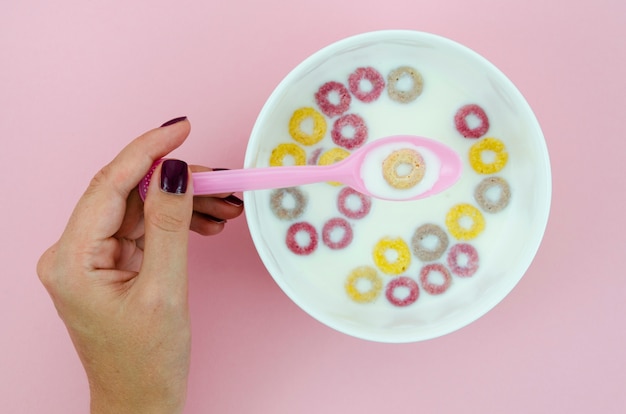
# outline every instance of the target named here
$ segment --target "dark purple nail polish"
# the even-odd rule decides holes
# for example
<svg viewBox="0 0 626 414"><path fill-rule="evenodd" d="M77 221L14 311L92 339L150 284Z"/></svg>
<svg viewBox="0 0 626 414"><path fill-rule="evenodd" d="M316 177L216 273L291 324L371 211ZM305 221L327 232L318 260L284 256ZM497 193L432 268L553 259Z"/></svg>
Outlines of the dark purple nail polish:
<svg viewBox="0 0 626 414"><path fill-rule="evenodd" d="M186 115L181 117L178 117L170 120L161 125L161 127L164 127L172 125L183 121L187 119Z"/></svg>
<svg viewBox="0 0 626 414"><path fill-rule="evenodd" d="M188 173L188 166L184 161L172 159L168 159L163 161L161 169L161 189L165 192L176 194L183 194L187 191Z"/></svg>
<svg viewBox="0 0 626 414"><path fill-rule="evenodd" d="M222 200L228 204L238 207L242 206L244 202L239 198L233 195L230 195L224 198Z"/></svg>
<svg viewBox="0 0 626 414"><path fill-rule="evenodd" d="M212 168L212 171L225 171L230 170L229 168Z"/></svg>

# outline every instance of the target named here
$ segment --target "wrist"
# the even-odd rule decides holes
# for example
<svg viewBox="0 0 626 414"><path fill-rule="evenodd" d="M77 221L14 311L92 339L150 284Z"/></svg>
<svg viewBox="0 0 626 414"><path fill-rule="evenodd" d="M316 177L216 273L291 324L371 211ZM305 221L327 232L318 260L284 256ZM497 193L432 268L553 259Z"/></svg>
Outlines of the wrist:
<svg viewBox="0 0 626 414"><path fill-rule="evenodd" d="M185 402L185 392L166 396L168 392L160 393L151 392L139 393L132 393L126 392L113 395L102 391L96 391L92 390L91 394L90 409L90 414L178 414L182 413Z"/></svg>

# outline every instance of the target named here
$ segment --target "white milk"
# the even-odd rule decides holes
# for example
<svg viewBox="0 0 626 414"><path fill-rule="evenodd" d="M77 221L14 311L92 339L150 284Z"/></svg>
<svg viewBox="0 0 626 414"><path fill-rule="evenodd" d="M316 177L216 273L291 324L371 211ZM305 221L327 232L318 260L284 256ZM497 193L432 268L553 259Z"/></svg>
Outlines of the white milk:
<svg viewBox="0 0 626 414"><path fill-rule="evenodd" d="M525 242L528 238L533 219L533 164L537 162L532 145L533 124L520 115L512 97L487 73L464 61L430 48L398 43L369 45L363 48L348 51L304 74L276 100L264 123L258 125L256 139L249 150L247 167L267 167L272 149L281 143L294 143L288 132L289 119L299 107L312 107L321 112L315 103L314 93L326 81L338 81L347 86L348 75L359 67L372 66L384 76L399 66L411 66L421 72L424 80L423 92L415 101L405 104L392 101L385 90L375 102L362 103L353 96L348 113L356 113L364 119L368 128L368 142L386 136L408 134L435 139L455 149L462 158L464 171L459 182L446 191L426 199L407 202L398 202L373 199L370 213L361 220L347 219L352 225L354 240L344 249L334 251L322 243L321 232L324 223L334 217L345 217L337 210L337 197L342 187L321 183L298 187L307 194L308 204L303 216L293 221L279 220L270 209L270 190L254 192L247 201L248 219L261 255L282 289L305 310L325 323L358 336L379 339L394 329L399 337L418 328L428 337L429 330L456 329L461 321L470 322L464 312L472 313L475 319L499 301L517 281L507 280L509 272L526 252ZM449 248L459 242L469 243L477 249L481 265L473 277L463 278L453 275L451 287L443 294L433 297L420 288L418 301L401 309L388 303L383 290L374 302L362 304L351 301L344 286L349 273L358 266L376 267L373 257L374 246L382 237L401 238L410 246L413 232L424 223L437 224L447 232L450 240ZM486 222L485 230L476 238L468 241L455 240L445 226L446 213L456 204L465 203L478 207L473 195L474 189L486 176L475 172L469 164L468 151L478 140L465 138L455 129L454 115L461 106L470 103L479 104L489 116L490 128L486 135L504 141L509 154L508 164L496 175L505 178L510 184L512 196L509 205L501 212L494 214L482 212ZM301 220L311 223L318 231L319 243L315 252L307 256L299 256L291 252L285 244L285 235L290 225ZM439 160L425 148L419 148L430 171L418 191L426 191L438 178L432 173ZM334 118L325 117L328 125L326 137L318 144L305 148L308 157L316 150L336 147L330 135ZM383 186L374 177L381 161L373 157L367 164L366 181L377 187ZM419 271L425 264L412 254L409 267L403 274L419 282ZM378 271L385 285L394 277ZM447 265L447 251L436 263Z"/></svg>

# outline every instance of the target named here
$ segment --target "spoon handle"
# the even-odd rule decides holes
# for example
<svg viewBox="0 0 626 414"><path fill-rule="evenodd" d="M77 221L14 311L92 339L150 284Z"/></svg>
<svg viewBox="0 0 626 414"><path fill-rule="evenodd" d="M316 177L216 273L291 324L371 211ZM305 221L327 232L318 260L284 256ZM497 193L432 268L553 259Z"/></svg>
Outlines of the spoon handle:
<svg viewBox="0 0 626 414"><path fill-rule="evenodd" d="M192 174L195 195L209 195L253 190L282 188L327 181L340 181L345 178L337 164L325 166L296 166L270 167L198 172Z"/></svg>

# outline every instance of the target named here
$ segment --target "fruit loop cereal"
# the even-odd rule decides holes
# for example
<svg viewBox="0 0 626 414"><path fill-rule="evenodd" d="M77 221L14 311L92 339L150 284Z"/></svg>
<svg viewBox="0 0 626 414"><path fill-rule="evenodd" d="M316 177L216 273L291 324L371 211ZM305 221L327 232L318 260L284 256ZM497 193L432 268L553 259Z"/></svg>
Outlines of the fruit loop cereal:
<svg viewBox="0 0 626 414"><path fill-rule="evenodd" d="M303 213L307 203L307 199L304 193L299 189L295 187L283 188L272 191L270 198L270 205L273 212L280 220L293 220L299 218ZM290 208L284 207L284 199L286 195L291 196L295 202L294 206Z"/></svg>
<svg viewBox="0 0 626 414"><path fill-rule="evenodd" d="M298 255L308 255L314 252L317 247L318 241L318 236L315 227L309 223L305 222L298 222L290 226L287 232L286 241L287 247L294 253ZM305 233L308 237L307 244L302 245L297 239L298 234Z"/></svg>
<svg viewBox="0 0 626 414"><path fill-rule="evenodd" d="M360 219L366 216L369 212L371 208L371 198L349 187L344 187L339 194L337 204L338 210L347 217L353 219ZM359 201L359 204L357 208L351 208L347 206L349 199L357 197Z"/></svg>
<svg viewBox="0 0 626 414"><path fill-rule="evenodd" d="M471 204L462 202L443 207L448 210L444 217L429 218L434 221L445 219L445 228L420 218L419 211L406 227L415 228L409 246L403 238L380 234L371 247L371 264L366 257L348 275L343 285L347 297L359 304L375 303L385 288L386 306L403 308L416 303L422 289L430 295L436 296L444 294L453 284L453 276L467 278L475 275L479 267L479 257L477 248L467 242L458 243L449 248L451 238L464 241L473 240L485 230L486 222L480 210ZM295 165L329 165L343 160L369 140L369 129L365 116L358 111L362 102L369 105L388 99L381 93L386 88L391 101L409 104L422 94L424 83L423 75L411 66L400 66L388 72L386 77L373 66L358 67L349 75L347 85L334 81L323 83L312 98L321 112L307 105L295 110L289 122L289 133L295 142L279 144L270 155L270 166L284 165L286 157L291 156ZM344 217L335 217L321 223L314 220L295 222L286 230L286 246L297 256L308 256L317 250L320 236L324 246L331 250L354 249L353 220L360 220L370 214L374 200L339 182L332 182L337 188L336 209ZM508 156L503 140L485 137L492 122L483 108L476 104L458 105L458 110L450 115L459 134L464 138L477 139L467 153L474 175L498 173L507 164ZM408 189L418 184L424 177L427 168L422 155L416 149L400 148L381 158L383 177L388 184L397 189ZM312 216L305 193L298 187L275 190L270 193L270 208L278 219L288 221L308 219ZM485 178L475 187L474 198L481 210L490 213L498 213L510 204L511 190L507 181L500 177L490 176ZM410 270L414 259L420 271L416 280L402 274ZM333 142L325 143L327 124L336 116L329 134ZM349 112L353 97L355 98L353 112ZM444 258L445 264L434 262ZM315 226L321 229L319 236Z"/></svg>
<svg viewBox="0 0 626 414"><path fill-rule="evenodd" d="M480 207L485 211L491 213L496 213L504 209L508 205L511 196L510 187L507 181L500 177L486 177L476 188L474 194L475 199ZM499 188L499 196L496 200L492 200L487 196L487 192L494 187Z"/></svg>
<svg viewBox="0 0 626 414"><path fill-rule="evenodd" d="M342 160L351 154L347 150L340 148L332 148L321 155L318 161L318 165L328 165L333 164ZM334 186L338 186L343 184L339 182L331 181L328 183Z"/></svg>
<svg viewBox="0 0 626 414"><path fill-rule="evenodd" d="M408 245L400 238L392 239L387 237L380 240L376 245L373 252L374 261L377 267L384 273L394 275L398 275L406 271L410 263L411 256ZM387 255L391 252L395 252L395 257L390 260Z"/></svg>
<svg viewBox="0 0 626 414"><path fill-rule="evenodd" d="M452 246L450 250L447 261L451 271L455 274L461 277L470 277L477 271L479 264L478 254L475 248L469 244L463 243ZM460 256L464 256L466 263L460 264Z"/></svg>
<svg viewBox="0 0 626 414"><path fill-rule="evenodd" d="M412 240L411 245L413 253L421 260L425 262L437 260L443 255L447 248L449 243L449 239L445 231L440 227L434 224L424 224L417 229L414 234ZM432 248L425 246L424 241L431 236L435 237L437 241L436 245Z"/></svg>
<svg viewBox="0 0 626 414"><path fill-rule="evenodd" d="M379 98L385 86L385 81L382 75L375 69L371 67L358 68L358 69L349 76L348 83L350 91L357 99L363 102L368 103L372 102ZM363 81L369 82L370 88L369 90L363 90Z"/></svg>
<svg viewBox="0 0 626 414"><path fill-rule="evenodd" d="M312 145L322 140L326 134L327 126L326 121L320 113L314 109L309 107L304 107L295 111L292 116L289 123L289 133L295 141L307 146ZM313 124L312 133L308 133L302 130L302 123L307 119L311 119Z"/></svg>
<svg viewBox="0 0 626 414"><path fill-rule="evenodd" d="M334 81L330 81L321 86L315 95L315 99L322 112L329 117L332 117L340 115L347 111L351 102L351 96L347 88L343 84ZM331 94L336 94L339 100L339 103L335 104L331 102Z"/></svg>
<svg viewBox="0 0 626 414"><path fill-rule="evenodd" d="M462 107L458 110L454 118L455 125L458 132L466 138L478 138L486 134L489 128L489 120L484 110L479 106L475 104L470 104ZM468 122L471 117L475 117L479 121L478 125L472 128L468 125Z"/></svg>
<svg viewBox="0 0 626 414"><path fill-rule="evenodd" d="M386 297L391 304L400 307L404 307L412 304L419 298L419 288L417 282L410 278L405 276L402 276L395 278L387 285L385 293ZM395 295L398 288L404 288L408 290L408 294L403 298L399 298Z"/></svg>
<svg viewBox="0 0 626 414"><path fill-rule="evenodd" d="M296 144L290 143L285 143L283 144L279 144L272 152L270 156L270 166L283 166L285 157L290 156L293 158L295 165L306 165L306 153L303 148L302 148Z"/></svg>
<svg viewBox="0 0 626 414"><path fill-rule="evenodd" d="M393 152L383 161L382 171L383 169L383 177L390 186L400 189L407 189L413 187L422 180L425 174L425 165L423 157L416 150L404 148ZM408 166L410 170L405 174L400 174L399 169L403 166Z"/></svg>
<svg viewBox="0 0 626 414"><path fill-rule="evenodd" d="M325 223L322 230L322 239L325 245L334 250L344 248L351 243L353 236L352 228L349 222L342 218L333 218ZM342 237L337 241L334 240L333 233L338 227L343 233Z"/></svg>
<svg viewBox="0 0 626 414"><path fill-rule="evenodd" d="M420 272L420 282L424 290L431 295L438 295L442 294L450 287L452 280L450 273L446 267L438 263L425 265ZM443 283L438 283L431 281L431 277L432 273L439 273L443 278Z"/></svg>
<svg viewBox="0 0 626 414"><path fill-rule="evenodd" d="M495 138L485 138L474 144L470 149L469 156L470 164L475 171L482 174L493 174L499 172L506 164L508 160L508 153L503 142ZM483 162L483 151L490 151L495 153L495 160L492 162Z"/></svg>
<svg viewBox="0 0 626 414"><path fill-rule="evenodd" d="M402 66L390 72L388 76L388 95L393 100L402 103L409 103L413 101L422 93L424 82L421 74L414 68L407 66ZM411 82L411 88L407 90L398 89L397 84L407 77L409 77Z"/></svg>
<svg viewBox="0 0 626 414"><path fill-rule="evenodd" d="M469 204L458 204L449 211L446 217L446 226L454 238L461 240L470 240L475 238L485 229L485 221L480 211L475 207ZM470 219L472 223L468 228L462 225L461 220L464 218Z"/></svg>
<svg viewBox="0 0 626 414"><path fill-rule="evenodd" d="M345 284L345 290L349 297L356 302L361 303L373 302L381 292L383 285L382 279L374 268L367 266L362 266L353 270L348 277ZM360 289L358 286L362 280L363 281L370 285L365 289Z"/></svg>
<svg viewBox="0 0 626 414"><path fill-rule="evenodd" d="M367 140L368 136L367 128L363 119L359 115L353 114L346 114L337 119L334 123L331 133L331 137L336 144L349 150L353 150L363 145L363 143ZM344 135L344 130L348 128L348 127L353 129L354 133L352 137L348 137Z"/></svg>

